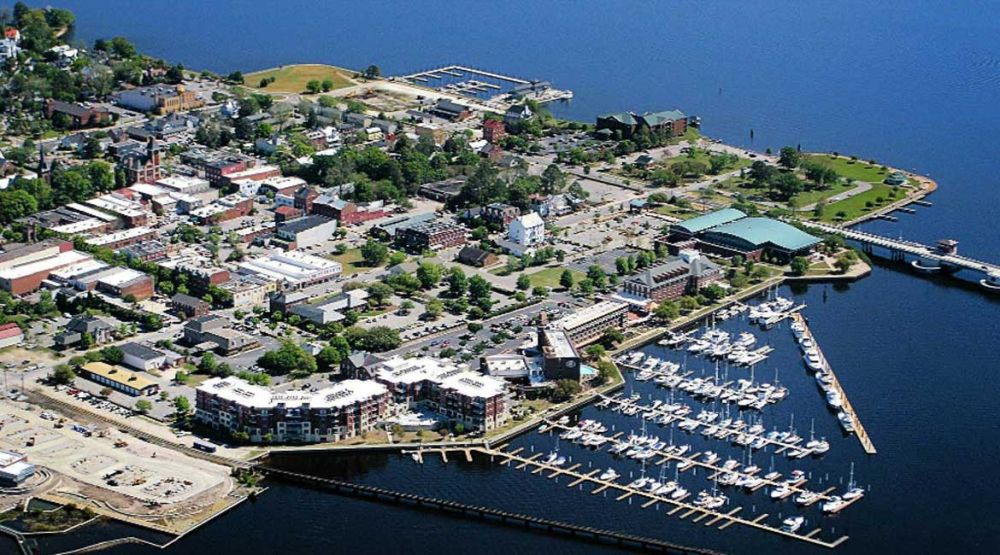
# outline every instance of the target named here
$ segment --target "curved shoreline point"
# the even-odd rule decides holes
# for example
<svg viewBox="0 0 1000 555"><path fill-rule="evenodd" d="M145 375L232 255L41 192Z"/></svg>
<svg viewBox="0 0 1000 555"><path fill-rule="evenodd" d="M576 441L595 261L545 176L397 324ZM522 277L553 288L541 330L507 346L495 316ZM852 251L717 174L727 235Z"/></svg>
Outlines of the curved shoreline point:
<svg viewBox="0 0 1000 555"><path fill-rule="evenodd" d="M334 90L345 88L359 84L353 77L358 71L328 64L316 63L300 63L298 64L290 64L243 73L244 79L242 86L259 92L277 94L300 94L306 92L306 83L311 80L324 80L324 73L328 74L335 73L339 77L340 83L335 82ZM262 88L258 86L259 79L269 74L274 74L281 72L288 74L282 78L280 76L276 81L267 87ZM306 75L294 75L299 72L305 73ZM316 75L309 75L310 71Z"/></svg>

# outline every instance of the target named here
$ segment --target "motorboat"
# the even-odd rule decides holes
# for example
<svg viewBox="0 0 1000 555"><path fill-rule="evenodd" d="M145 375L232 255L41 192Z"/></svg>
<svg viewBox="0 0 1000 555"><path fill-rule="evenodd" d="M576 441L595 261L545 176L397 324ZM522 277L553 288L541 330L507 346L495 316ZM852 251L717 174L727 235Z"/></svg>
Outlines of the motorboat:
<svg viewBox="0 0 1000 555"><path fill-rule="evenodd" d="M847 503L839 496L833 496L826 501L821 505L822 511L826 513L833 513L837 512L843 508Z"/></svg>
<svg viewBox="0 0 1000 555"><path fill-rule="evenodd" d="M643 489L649 481L651 479L644 477L640 477L629 484L629 487L635 489Z"/></svg>
<svg viewBox="0 0 1000 555"><path fill-rule="evenodd" d="M788 496L792 491L790 487L786 484L781 484L774 489L769 494L772 499L782 499Z"/></svg>
<svg viewBox="0 0 1000 555"><path fill-rule="evenodd" d="M820 455L825 453L829 451L830 447L829 443L824 439L813 439L806 443L806 448L810 450L813 455Z"/></svg>
<svg viewBox="0 0 1000 555"><path fill-rule="evenodd" d="M558 450L557 450L550 453L543 461L546 464L553 466L560 466L566 463L566 458L559 455Z"/></svg>
<svg viewBox="0 0 1000 555"><path fill-rule="evenodd" d="M803 358L808 368L818 372L824 370L821 360L818 353L815 349L807 350Z"/></svg>
<svg viewBox="0 0 1000 555"><path fill-rule="evenodd" d="M857 498L863 497L865 493L863 489L855 486L850 488L847 492L843 494L842 498L846 501L850 501Z"/></svg>
<svg viewBox="0 0 1000 555"><path fill-rule="evenodd" d="M805 522L805 518L801 516L794 516L785 518L782 523L782 531L789 533L793 533L797 531L802 527Z"/></svg>
<svg viewBox="0 0 1000 555"><path fill-rule="evenodd" d="M799 495L795 497L795 502L802 505L807 505L812 503L819 498L819 494L809 491L802 491Z"/></svg>
<svg viewBox="0 0 1000 555"><path fill-rule="evenodd" d="M842 399L839 393L836 390L830 389L826 393L826 398L829 406L835 409L840 409L842 406Z"/></svg>
<svg viewBox="0 0 1000 555"><path fill-rule="evenodd" d="M670 493L675 490L678 486L677 482L671 481L666 483L659 486L653 493L660 496L666 495Z"/></svg>
<svg viewBox="0 0 1000 555"><path fill-rule="evenodd" d="M811 338L807 337L802 337L799 341L800 345L804 351L815 347L815 342Z"/></svg>
<svg viewBox="0 0 1000 555"><path fill-rule="evenodd" d="M674 500L679 500L685 498L689 494L688 490L678 485L673 491L670 495L670 498Z"/></svg>
<svg viewBox="0 0 1000 555"><path fill-rule="evenodd" d="M837 416L840 422L843 429L848 433L852 433L855 431L852 420L845 412L840 411Z"/></svg>
<svg viewBox="0 0 1000 555"><path fill-rule="evenodd" d="M620 476L613 468L609 468L603 472L599 477L600 480L605 481L612 481L618 478Z"/></svg>

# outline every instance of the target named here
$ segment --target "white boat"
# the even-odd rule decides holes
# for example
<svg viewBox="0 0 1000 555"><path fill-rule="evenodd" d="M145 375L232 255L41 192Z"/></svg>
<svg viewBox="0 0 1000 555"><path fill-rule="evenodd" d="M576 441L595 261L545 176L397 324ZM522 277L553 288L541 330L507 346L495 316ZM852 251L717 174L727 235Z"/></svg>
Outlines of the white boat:
<svg viewBox="0 0 1000 555"><path fill-rule="evenodd" d="M863 489L859 487L852 487L842 496L845 501L849 501L858 498L863 497L865 493Z"/></svg>
<svg viewBox="0 0 1000 555"><path fill-rule="evenodd" d="M747 332L744 332L739 335L737 339L733 344L734 347L738 347L747 348L754 344L756 340L755 336Z"/></svg>
<svg viewBox="0 0 1000 555"><path fill-rule="evenodd" d="M674 500L678 500L685 497L690 493L684 488L679 486L670 494L670 498Z"/></svg>
<svg viewBox="0 0 1000 555"><path fill-rule="evenodd" d="M697 353L702 351L709 347L710 347L710 343L706 341L698 339L694 342L688 346L688 351L693 353Z"/></svg>
<svg viewBox="0 0 1000 555"><path fill-rule="evenodd" d="M818 455L823 454L829 451L830 447L829 443L824 439L813 439L806 443L806 448L810 450L814 455Z"/></svg>
<svg viewBox="0 0 1000 555"><path fill-rule="evenodd" d="M815 347L815 343L811 338L807 337L802 337L799 341L800 345L804 351Z"/></svg>
<svg viewBox="0 0 1000 555"><path fill-rule="evenodd" d="M799 504L804 505L810 504L816 500L819 496L819 494L809 491L802 491L799 495L795 497L795 502Z"/></svg>
<svg viewBox="0 0 1000 555"><path fill-rule="evenodd" d="M993 271L988 273L986 278L980 280L980 284L989 291L996 293L1000 293L1000 272Z"/></svg>
<svg viewBox="0 0 1000 555"><path fill-rule="evenodd" d="M782 530L788 533L793 533L799 530L803 525L805 521L805 518L801 516L796 516L790 517L784 519L782 523Z"/></svg>
<svg viewBox="0 0 1000 555"><path fill-rule="evenodd" d="M599 477L600 480L605 481L612 481L619 477L619 475L613 468L609 468L603 472Z"/></svg>
<svg viewBox="0 0 1000 555"><path fill-rule="evenodd" d="M814 348L813 350L807 351L803 358L804 358L806 364L810 369L818 372L824 370L821 360L818 353Z"/></svg>
<svg viewBox="0 0 1000 555"><path fill-rule="evenodd" d="M649 479L645 477L640 478L635 480L631 483L629 485L630 488L639 489L643 489L649 481Z"/></svg>
<svg viewBox="0 0 1000 555"><path fill-rule="evenodd" d="M826 513L834 513L842 509L846 505L846 501L844 501L841 497L837 496L833 496L821 505L822 511Z"/></svg>
<svg viewBox="0 0 1000 555"><path fill-rule="evenodd" d="M790 487L786 484L781 484L771 491L769 495L773 499L782 499L788 496L792 491Z"/></svg>
<svg viewBox="0 0 1000 555"><path fill-rule="evenodd" d="M840 395L836 390L831 389L826 392L826 398L829 406L835 409L841 408L842 404L842 399Z"/></svg>
<svg viewBox="0 0 1000 555"><path fill-rule="evenodd" d="M675 490L678 486L677 482L671 481L658 487L654 494L657 495L662 496L666 495Z"/></svg>
<svg viewBox="0 0 1000 555"><path fill-rule="evenodd" d="M794 335L797 339L801 338L805 332L805 326L799 322L794 322L790 327Z"/></svg>
<svg viewBox="0 0 1000 555"><path fill-rule="evenodd" d="M853 423L849 415L842 411L837 413L838 418L844 430L849 433L854 433L854 428Z"/></svg>

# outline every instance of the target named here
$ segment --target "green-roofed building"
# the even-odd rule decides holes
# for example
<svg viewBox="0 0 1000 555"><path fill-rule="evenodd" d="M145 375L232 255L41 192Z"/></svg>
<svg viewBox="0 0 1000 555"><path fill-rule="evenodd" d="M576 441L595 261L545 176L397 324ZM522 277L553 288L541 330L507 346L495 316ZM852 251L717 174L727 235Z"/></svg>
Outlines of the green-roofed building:
<svg viewBox="0 0 1000 555"><path fill-rule="evenodd" d="M681 136L685 134L687 130L688 119L686 115L678 110L668 110L670 111L648 112L637 117L640 126L645 126L649 128L651 132L657 132L666 133L673 137Z"/></svg>
<svg viewBox="0 0 1000 555"><path fill-rule="evenodd" d="M596 130L608 129L612 132L619 131L623 138L630 138L635 131L638 122L632 113L626 112L619 112L600 115L596 119Z"/></svg>
<svg viewBox="0 0 1000 555"><path fill-rule="evenodd" d="M747 214L739 210L732 208L727 208L699 216L672 225L669 233L679 239L690 238L711 228L738 220L747 217Z"/></svg>
<svg viewBox="0 0 1000 555"><path fill-rule="evenodd" d="M740 254L749 259L757 259L762 252L785 261L795 256L806 254L821 240L791 225L774 219L759 217L748 217L710 228L700 235L699 240L702 246L711 246L714 252L725 251L727 255Z"/></svg>

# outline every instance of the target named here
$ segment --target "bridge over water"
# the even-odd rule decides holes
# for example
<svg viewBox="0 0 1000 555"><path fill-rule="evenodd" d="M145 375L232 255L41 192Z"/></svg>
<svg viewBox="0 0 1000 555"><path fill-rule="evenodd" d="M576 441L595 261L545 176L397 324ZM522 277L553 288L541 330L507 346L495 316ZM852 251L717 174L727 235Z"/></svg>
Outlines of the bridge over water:
<svg viewBox="0 0 1000 555"><path fill-rule="evenodd" d="M937 272L953 273L962 270L968 270L984 276L979 280L980 285L993 292L1000 292L1000 265L957 254L957 241L949 240L941 240L934 248L914 241L900 239L895 239L854 229L813 222L802 221L801 224L805 227L829 234L839 235L845 239L860 243L865 252L872 254L876 247L887 250L891 259L899 261L906 261L906 255L916 258L910 262L916 270L930 273Z"/></svg>

